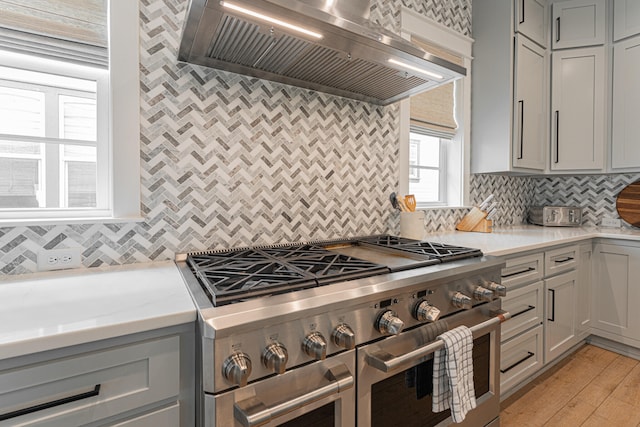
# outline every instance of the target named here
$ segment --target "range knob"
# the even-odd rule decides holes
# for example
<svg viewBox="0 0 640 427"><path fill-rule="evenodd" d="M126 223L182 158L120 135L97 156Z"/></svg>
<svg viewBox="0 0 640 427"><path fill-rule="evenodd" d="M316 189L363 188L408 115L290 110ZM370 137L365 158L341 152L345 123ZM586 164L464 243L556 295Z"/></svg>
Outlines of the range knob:
<svg viewBox="0 0 640 427"><path fill-rule="evenodd" d="M387 310L380 314L377 319L376 324L376 328L380 333L385 334L389 334L396 335L400 333L404 326L404 322L399 318L395 312L391 310Z"/></svg>
<svg viewBox="0 0 640 427"><path fill-rule="evenodd" d="M434 306L429 303L428 301L423 299L417 302L414 307L413 311L413 315L416 320L423 322L427 321L430 322L435 322L439 318L440 314L440 310Z"/></svg>
<svg viewBox="0 0 640 427"><path fill-rule="evenodd" d="M507 290L506 286L500 284L492 281L485 283L485 285L484 286L494 292L494 294L498 297L506 296Z"/></svg>
<svg viewBox="0 0 640 427"><path fill-rule="evenodd" d="M285 346L279 343L274 343L266 347L262 355L262 362L265 367L269 369L278 374L283 374L286 369L286 364L288 360L288 353Z"/></svg>
<svg viewBox="0 0 640 427"><path fill-rule="evenodd" d="M472 306L472 302L471 298L465 295L460 292L456 292L453 296L451 302L454 307L465 309L470 309Z"/></svg>
<svg viewBox="0 0 640 427"><path fill-rule="evenodd" d="M474 290L473 297L478 301L491 301L494 297L494 292L481 286L477 286Z"/></svg>
<svg viewBox="0 0 640 427"><path fill-rule="evenodd" d="M335 327L333 331L332 336L334 343L338 346L348 350L355 348L356 341L354 332L347 324L343 323Z"/></svg>
<svg viewBox="0 0 640 427"><path fill-rule="evenodd" d="M326 357L326 350L327 344L325 339L320 332L312 332L305 337L303 343L303 349L306 354L311 357L317 360L324 360Z"/></svg>
<svg viewBox="0 0 640 427"><path fill-rule="evenodd" d="M224 378L232 384L238 385L242 387L247 385L247 382L252 370L251 360L247 354L240 352L238 352L233 354L224 360L222 368Z"/></svg>

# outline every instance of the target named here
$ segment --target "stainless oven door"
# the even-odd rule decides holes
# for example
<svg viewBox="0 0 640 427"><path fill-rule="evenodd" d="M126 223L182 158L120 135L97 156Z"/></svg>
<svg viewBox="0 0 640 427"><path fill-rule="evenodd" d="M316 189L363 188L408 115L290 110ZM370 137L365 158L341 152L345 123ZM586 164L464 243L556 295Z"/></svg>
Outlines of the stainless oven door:
<svg viewBox="0 0 640 427"><path fill-rule="evenodd" d="M490 311L499 309L499 301L481 306L455 315L433 324L427 324L400 334L357 349L358 382L357 387L357 415L359 427L379 427L393 425L408 427L444 426L452 424L449 410L438 413L432 413L432 389L433 353L442 346L441 341L435 339L439 332L461 325L469 326L473 332L474 344L473 353L474 383L477 405L458 426L486 426L497 421L499 414L499 364L500 324L504 316L492 317Z"/></svg>
<svg viewBox="0 0 640 427"><path fill-rule="evenodd" d="M277 375L216 395L205 394L205 427L238 427L261 426L272 427L276 426L293 427L355 427L355 350L350 350L314 363L290 370L281 375Z"/></svg>

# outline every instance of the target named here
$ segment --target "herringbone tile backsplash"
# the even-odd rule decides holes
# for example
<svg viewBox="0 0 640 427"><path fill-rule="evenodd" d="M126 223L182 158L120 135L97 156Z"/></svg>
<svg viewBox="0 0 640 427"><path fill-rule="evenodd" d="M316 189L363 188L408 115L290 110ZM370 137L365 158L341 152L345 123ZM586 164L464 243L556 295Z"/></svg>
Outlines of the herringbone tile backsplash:
<svg viewBox="0 0 640 427"><path fill-rule="evenodd" d="M176 57L187 0L140 0L141 141L142 222L0 228L0 276L35 272L37 253L44 248L81 247L84 266L89 267L173 259L177 252L393 232L398 230L398 218L388 205L388 194L398 187L397 165L399 132L398 106L378 107L355 101L188 64L177 64ZM528 178L474 176L471 185L471 201L476 204L492 192L502 205L496 224L518 224L524 219L527 205L542 191L549 191L554 201L574 196L568 191L555 192L562 185ZM471 34L471 0L373 0L371 18L394 31L398 31L400 3L462 33ZM610 209L613 187L594 178L576 178L576 184L588 186L597 213ZM432 231L452 229L467 211L463 209L443 209L427 211L427 228Z"/></svg>

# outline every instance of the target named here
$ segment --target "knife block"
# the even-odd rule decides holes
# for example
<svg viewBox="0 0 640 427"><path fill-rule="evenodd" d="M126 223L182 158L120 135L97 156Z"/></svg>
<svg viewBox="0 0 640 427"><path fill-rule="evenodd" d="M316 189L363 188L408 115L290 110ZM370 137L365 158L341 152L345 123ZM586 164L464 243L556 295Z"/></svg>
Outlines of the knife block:
<svg viewBox="0 0 640 427"><path fill-rule="evenodd" d="M487 213L483 211L476 207L473 207L471 211L464 217L456 227L456 230L463 231L479 232L488 233L492 232L492 221L486 219Z"/></svg>

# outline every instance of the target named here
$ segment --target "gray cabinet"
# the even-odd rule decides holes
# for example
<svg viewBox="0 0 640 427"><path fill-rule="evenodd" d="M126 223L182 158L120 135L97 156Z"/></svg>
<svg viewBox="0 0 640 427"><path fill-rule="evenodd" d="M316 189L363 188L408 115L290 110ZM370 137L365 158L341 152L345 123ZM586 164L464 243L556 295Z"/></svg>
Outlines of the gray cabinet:
<svg viewBox="0 0 640 427"><path fill-rule="evenodd" d="M545 336L545 363L548 363L564 353L577 343L576 334L575 314L576 312L576 301L577 273L574 271L545 280L546 306L546 312L544 324Z"/></svg>
<svg viewBox="0 0 640 427"><path fill-rule="evenodd" d="M616 41L635 35L640 34L640 2L637 0L613 0L613 40Z"/></svg>
<svg viewBox="0 0 640 427"><path fill-rule="evenodd" d="M606 138L606 128L605 105L606 98L605 61L605 47L574 49L552 52L552 84L551 129L552 139L551 170L556 171L576 171L581 170L602 171L604 167L604 150Z"/></svg>
<svg viewBox="0 0 640 427"><path fill-rule="evenodd" d="M515 0L515 31L526 36L533 41L543 47L547 48L548 32L548 23L549 17L547 0Z"/></svg>
<svg viewBox="0 0 640 427"><path fill-rule="evenodd" d="M514 124L513 146L513 167L518 168L544 170L546 161L547 143L547 79L548 71L547 58L545 50L525 37L518 34L516 38L516 51L514 63L515 73L514 77L515 83L514 116L513 120Z"/></svg>
<svg viewBox="0 0 640 427"><path fill-rule="evenodd" d="M611 166L612 170L640 169L640 121L637 116L640 109L640 66L640 35L614 44L613 52L613 84L612 117ZM640 8L640 2L638 2L636 7Z"/></svg>
<svg viewBox="0 0 640 427"><path fill-rule="evenodd" d="M606 38L605 30L606 26L606 9L604 0L572 0L570 1L562 1L554 3L552 7L552 21L551 25L552 31L551 37L552 45L552 49L559 49L603 45Z"/></svg>
<svg viewBox="0 0 640 427"><path fill-rule="evenodd" d="M548 62L542 35L546 26L545 16L546 0L483 0L472 7L473 19L474 57L472 77L473 81L471 148L472 173L512 172L529 173L540 173L545 169L548 149Z"/></svg>
<svg viewBox="0 0 640 427"><path fill-rule="evenodd" d="M193 356L193 325L168 329L166 333L151 332L94 343L1 361L0 368L0 426L34 426L61 427L90 425L94 426L171 427L193 425L195 415L193 390L188 390L194 387L192 363L187 360Z"/></svg>
<svg viewBox="0 0 640 427"><path fill-rule="evenodd" d="M594 334L626 344L640 347L640 312L637 308L637 303L640 299L640 285L638 281L640 274L640 245L627 242L623 244L615 243L600 242L595 245L594 254L593 311L592 325Z"/></svg>

